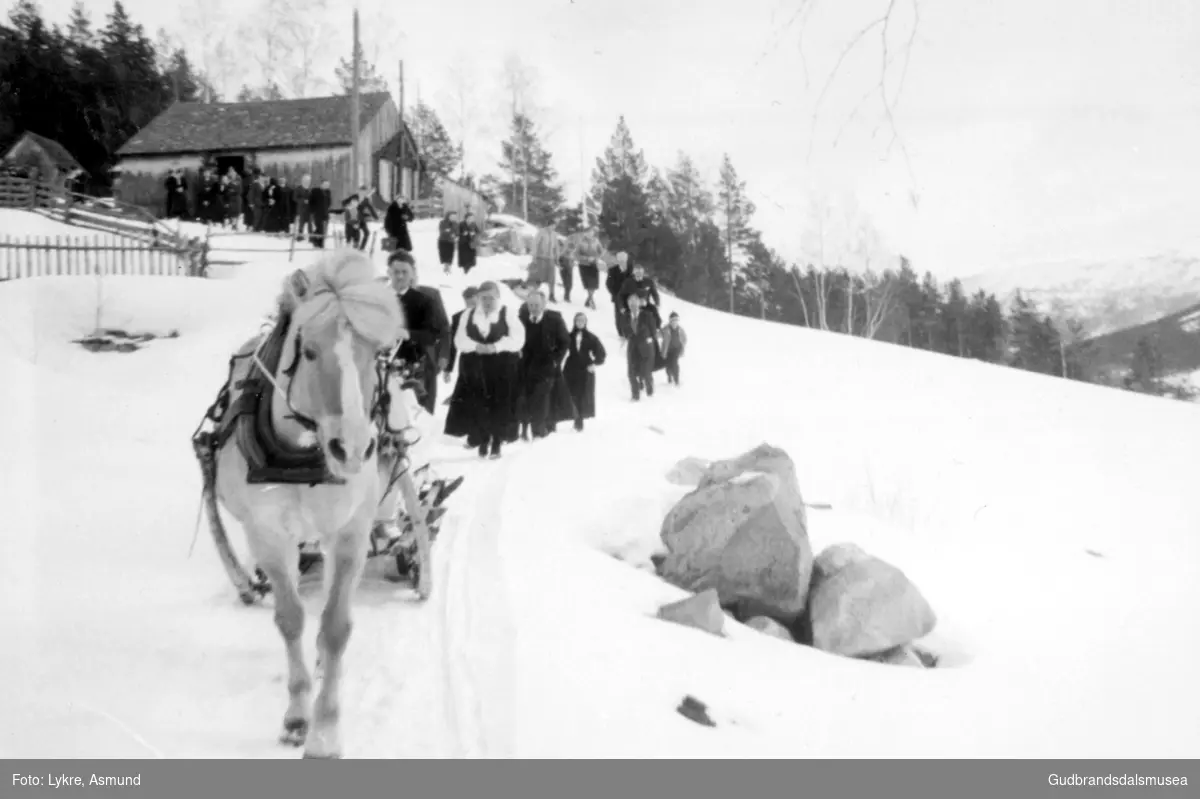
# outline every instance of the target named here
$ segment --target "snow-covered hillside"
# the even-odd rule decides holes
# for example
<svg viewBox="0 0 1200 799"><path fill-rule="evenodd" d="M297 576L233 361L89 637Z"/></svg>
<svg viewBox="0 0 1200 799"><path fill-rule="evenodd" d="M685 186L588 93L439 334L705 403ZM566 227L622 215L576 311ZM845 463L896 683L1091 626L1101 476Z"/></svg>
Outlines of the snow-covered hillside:
<svg viewBox="0 0 1200 799"><path fill-rule="evenodd" d="M982 289L1007 303L1018 289L1046 312L1054 311L1055 302L1085 322L1089 333L1097 335L1142 324L1200 303L1200 254L1173 252L1150 257L1099 261L1085 260L1034 264L986 273L962 280L964 287L970 294Z"/></svg>
<svg viewBox="0 0 1200 799"><path fill-rule="evenodd" d="M690 334L682 388L662 386L655 398L632 404L607 298L590 317L611 356L598 375L598 418L584 431L511 447L499 462L480 461L455 442L438 442L436 469L466 475L434 551L434 596L418 606L401 587L369 578L360 591L342 704L348 757L1190 757L1200 750L1200 696L1193 688L1200 637L1191 609L1200 603L1200 520L1191 465L1200 442L1200 408L854 338L724 315L666 298ZM188 438L225 376L229 352L256 331L287 271L315 256L305 249L288 265L286 253L266 253L205 280L126 277L103 280L104 324L159 334L180 331L130 354L90 353L69 342L95 325L95 280L49 278L0 284L0 435L6 446L0 474L0 636L11 650L0 662L0 757L297 757L274 742L285 696L283 653L268 609L240 606L202 529L192 552L200 480ZM923 671L847 659L776 640L736 624L726 640L651 618L658 605L683 595L645 570L665 511L682 492L663 476L681 456L731 456L766 440L792 454L806 501L832 505L809 515L814 548L849 539L904 569L933 604L940 623L922 645L941 656L941 668ZM460 307L461 275L445 279L435 262L435 221L413 226L422 279L441 286L450 312ZM685 693L707 702L717 728L698 727L674 711ZM519 275L524 258L483 259L472 278Z"/></svg>

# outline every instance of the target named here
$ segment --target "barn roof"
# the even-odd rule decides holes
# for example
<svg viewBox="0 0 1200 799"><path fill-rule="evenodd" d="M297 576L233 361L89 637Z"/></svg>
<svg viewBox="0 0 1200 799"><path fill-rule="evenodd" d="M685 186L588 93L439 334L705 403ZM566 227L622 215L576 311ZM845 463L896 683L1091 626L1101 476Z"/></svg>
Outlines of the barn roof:
<svg viewBox="0 0 1200 799"><path fill-rule="evenodd" d="M40 135L32 131L26 131L9 150L10 154L23 140L28 139L35 143L62 172L85 171L81 164L75 158L63 145L56 141Z"/></svg>
<svg viewBox="0 0 1200 799"><path fill-rule="evenodd" d="M132 137L117 152L118 156L160 155L246 149L291 148L350 145L350 96L328 97L234 103L175 103ZM377 92L360 95L360 119L364 129L390 99L389 92Z"/></svg>

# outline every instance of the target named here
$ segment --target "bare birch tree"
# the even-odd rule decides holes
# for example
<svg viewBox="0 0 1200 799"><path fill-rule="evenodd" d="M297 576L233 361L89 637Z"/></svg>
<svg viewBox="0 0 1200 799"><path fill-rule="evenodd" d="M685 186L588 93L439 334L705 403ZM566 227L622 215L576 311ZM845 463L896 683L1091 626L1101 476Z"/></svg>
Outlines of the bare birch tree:
<svg viewBox="0 0 1200 799"><path fill-rule="evenodd" d="M327 15L330 9L328 0L277 0L283 14L276 22L282 40L281 45L283 50L281 71L284 81L293 97L305 97L329 84L320 71L322 60L329 51L330 41L327 25Z"/></svg>
<svg viewBox="0 0 1200 799"><path fill-rule="evenodd" d="M447 72L447 84L442 105L449 111L447 115L457 135L459 148L462 156L460 164L460 180L465 179L467 173L466 160L468 149L468 144L478 127L478 89L479 83L476 65L467 54L462 54L453 61ZM511 105L516 105L515 99Z"/></svg>
<svg viewBox="0 0 1200 799"><path fill-rule="evenodd" d="M522 60L516 52L510 52L503 63L502 82L509 102L510 114L508 127L513 130L513 146L521 151L522 174L520 176L520 184L522 188L522 218L528 219L528 162L527 141L517 136L511 122L519 114L530 118L536 82L536 75L532 68ZM513 206L517 206L516 188L518 181L515 164L509 176L514 187Z"/></svg>

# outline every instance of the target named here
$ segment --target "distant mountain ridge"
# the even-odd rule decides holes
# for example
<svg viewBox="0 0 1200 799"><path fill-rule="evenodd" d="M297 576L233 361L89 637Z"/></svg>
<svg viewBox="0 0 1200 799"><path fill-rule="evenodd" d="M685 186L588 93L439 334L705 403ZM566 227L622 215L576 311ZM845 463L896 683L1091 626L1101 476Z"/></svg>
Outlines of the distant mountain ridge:
<svg viewBox="0 0 1200 799"><path fill-rule="evenodd" d="M1033 264L977 275L961 280L969 294L981 289L993 294L1006 306L1018 290L1047 314L1059 309L1079 318L1090 336L1101 336L1117 331L1146 324L1200 304L1200 255L1172 252L1159 255L1098 261L1081 259L1054 263Z"/></svg>

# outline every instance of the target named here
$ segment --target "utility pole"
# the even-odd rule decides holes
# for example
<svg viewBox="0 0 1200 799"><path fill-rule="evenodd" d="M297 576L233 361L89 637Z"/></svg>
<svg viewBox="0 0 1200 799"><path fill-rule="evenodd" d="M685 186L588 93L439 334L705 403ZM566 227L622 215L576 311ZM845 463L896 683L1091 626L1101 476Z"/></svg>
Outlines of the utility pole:
<svg viewBox="0 0 1200 799"><path fill-rule="evenodd" d="M360 161L360 115L359 94L360 72L359 25L359 14L356 6L353 13L353 32L351 112L351 186L348 194L356 191L361 184L360 179L361 166Z"/></svg>
<svg viewBox="0 0 1200 799"><path fill-rule="evenodd" d="M581 189L581 218L584 229L587 229L589 225L588 219L587 198L587 179L585 166L584 143L584 128L583 117L580 115L579 124L579 140Z"/></svg>
<svg viewBox="0 0 1200 799"><path fill-rule="evenodd" d="M402 58L399 62L399 97L400 137L399 154L397 162L393 166L393 194L396 195L395 186L399 184L401 194L403 194L403 171L407 162L406 155L406 146L407 138L404 134L406 129L405 114L405 97L404 64Z"/></svg>

